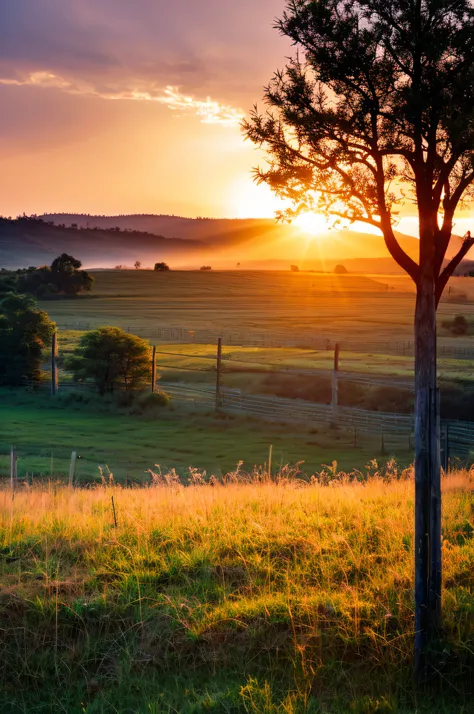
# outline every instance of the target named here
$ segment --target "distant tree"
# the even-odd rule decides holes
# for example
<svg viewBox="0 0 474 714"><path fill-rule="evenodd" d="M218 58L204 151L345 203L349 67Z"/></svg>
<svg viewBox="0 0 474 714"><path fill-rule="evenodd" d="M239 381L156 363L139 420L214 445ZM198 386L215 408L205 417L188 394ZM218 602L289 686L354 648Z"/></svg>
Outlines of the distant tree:
<svg viewBox="0 0 474 714"><path fill-rule="evenodd" d="M291 265L290 268L291 271L294 272L299 272L299 267L296 265Z"/></svg>
<svg viewBox="0 0 474 714"><path fill-rule="evenodd" d="M32 294L40 298L46 298L61 295L74 296L82 292L91 290L93 279L86 271L80 270L82 262L69 255L65 253L55 259L50 267L44 266L36 269L32 268L22 272L18 280L18 291Z"/></svg>
<svg viewBox="0 0 474 714"><path fill-rule="evenodd" d="M141 261L137 260L134 264L134 266L136 270L140 270L141 266Z"/></svg>
<svg viewBox="0 0 474 714"><path fill-rule="evenodd" d="M168 265L164 262L158 262L160 263L155 263L154 267L154 271L161 272L169 271L170 269Z"/></svg>
<svg viewBox="0 0 474 714"><path fill-rule="evenodd" d="M334 271L335 274L347 274L348 272L344 265L339 264L335 266Z"/></svg>
<svg viewBox="0 0 474 714"><path fill-rule="evenodd" d="M117 270L121 270L123 269L123 265L121 264L117 265L116 265L114 269Z"/></svg>
<svg viewBox="0 0 474 714"><path fill-rule="evenodd" d="M55 327L55 323L51 321L45 311L39 310L34 299L25 295L11 294L1 299L0 306L0 384L14 386L21 384L24 379L38 381L41 376L42 353L44 348L50 344Z"/></svg>
<svg viewBox="0 0 474 714"><path fill-rule="evenodd" d="M211 271L212 269L212 267L211 266L207 266L205 265L200 268L201 271Z"/></svg>
<svg viewBox="0 0 474 714"><path fill-rule="evenodd" d="M139 389L149 383L151 378L151 349L148 342L117 327L103 327L96 330L88 332L81 337L79 344L70 358L66 360L65 367L72 372L75 381L80 382L91 379L95 384L100 395L112 393L118 389L133 390Z"/></svg>

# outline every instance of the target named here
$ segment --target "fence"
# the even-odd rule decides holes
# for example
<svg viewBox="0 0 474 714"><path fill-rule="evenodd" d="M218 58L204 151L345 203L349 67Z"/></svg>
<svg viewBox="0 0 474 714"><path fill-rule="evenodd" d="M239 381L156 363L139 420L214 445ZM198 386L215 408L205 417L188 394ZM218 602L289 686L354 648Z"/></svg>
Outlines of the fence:
<svg viewBox="0 0 474 714"><path fill-rule="evenodd" d="M382 450L390 443L405 441L408 448L413 448L414 416L345 407L337 407L336 411L332 406L269 396L245 394L237 390L221 389L220 408L223 412L247 414L254 417L285 422L332 425L353 432L356 444L358 433L381 438ZM457 457L468 461L474 448L474 422L465 422L450 420L443 420L441 428L441 441L442 461L446 468L449 459ZM215 391L209 388L188 386L180 384L167 384L165 390L177 402L192 403L195 407L213 408L215 404Z"/></svg>
<svg viewBox="0 0 474 714"><path fill-rule="evenodd" d="M200 330L178 327L135 327L131 322L116 325L139 336L159 342L181 343L214 344L220 336L226 346L266 347L270 348L289 347L318 350L334 350L336 342L340 344L341 351L369 353L414 357L414 340L386 341L349 341L337 337L325 338L306 331L290 335L286 332L229 331L216 329ZM457 359L474 359L474 346L458 341L454 344L444 343L438 340L438 357ZM82 322L70 323L57 321L58 328L83 331L97 328L99 323Z"/></svg>

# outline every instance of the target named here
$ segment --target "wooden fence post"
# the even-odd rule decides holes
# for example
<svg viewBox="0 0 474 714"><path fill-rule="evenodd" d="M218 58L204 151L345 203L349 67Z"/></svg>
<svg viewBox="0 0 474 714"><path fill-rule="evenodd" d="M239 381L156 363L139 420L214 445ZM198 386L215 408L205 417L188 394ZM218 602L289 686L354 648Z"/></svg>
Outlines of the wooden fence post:
<svg viewBox="0 0 474 714"><path fill-rule="evenodd" d="M11 485L12 501L14 497L15 483L17 467L17 459L15 447L12 444L10 455L10 481Z"/></svg>
<svg viewBox="0 0 474 714"><path fill-rule="evenodd" d="M217 356L216 379L216 412L219 412L221 410L222 402L221 379L222 361L222 339L220 336L218 339Z"/></svg>
<svg viewBox="0 0 474 714"><path fill-rule="evenodd" d="M338 409L338 381L339 363L340 347L338 343L336 343L334 353L334 365L333 369L332 390L332 403L333 415L336 416Z"/></svg>
<svg viewBox="0 0 474 714"><path fill-rule="evenodd" d="M69 474L69 488L72 488L73 486L75 470L75 467L77 455L76 451L72 451L71 456Z"/></svg>
<svg viewBox="0 0 474 714"><path fill-rule="evenodd" d="M51 359L51 395L54 396L57 394L58 388L58 377L56 359L58 352L58 342L57 338L58 334L57 331L55 331L52 338Z"/></svg>
<svg viewBox="0 0 474 714"><path fill-rule="evenodd" d="M152 359L151 380L152 378L151 390L153 394L155 393L156 385L156 346L153 346Z"/></svg>

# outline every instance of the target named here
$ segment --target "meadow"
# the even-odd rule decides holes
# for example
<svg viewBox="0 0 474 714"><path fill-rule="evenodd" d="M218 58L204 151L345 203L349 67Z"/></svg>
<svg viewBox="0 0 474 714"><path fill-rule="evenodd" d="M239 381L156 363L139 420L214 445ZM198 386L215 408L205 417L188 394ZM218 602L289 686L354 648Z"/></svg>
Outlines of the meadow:
<svg viewBox="0 0 474 714"><path fill-rule="evenodd" d="M413 482L410 470L403 472L394 464L380 471L374 463L359 473L332 475L326 470L309 484L291 470L282 468L271 483L262 471L245 477L237 471L226 475L226 483L204 484L201 472L193 472L193 485L184 488L174 472L155 473L154 485L146 489L123 489L112 484L90 490L69 489L50 483L16 492L13 500L9 489L0 491L0 591L2 688L0 710L6 714L67 712L71 714L172 714L226 714L467 714L472 711L474 627L473 475L467 472L451 473L443 479L444 628L437 673L427 691L413 689L411 672L413 632Z"/></svg>
<svg viewBox="0 0 474 714"><path fill-rule="evenodd" d="M273 465L301 463L301 471L310 476L324 464L336 459L342 469L362 468L369 459L379 456L384 461L395 455L403 464L408 464L411 458L407 443L402 447L398 440L394 451L388 439L385 455L380 453L380 438L360 438L356 448L351 434L319 425L293 425L255 420L241 416L217 415L208 411L192 412L183 407L164 408L142 415L134 413L133 407L92 397L76 400L67 394L53 401L48 393L34 394L1 390L0 395L0 478L8 478L10 468L10 445L15 444L18 456L18 474L19 478L63 480L67 478L72 450L77 450L76 479L78 483L100 481L99 466L110 469L119 482L141 483L150 481L148 470L159 464L165 469L175 468L182 477L189 473L189 466L219 476L233 469L241 459L244 469L251 472L254 467L263 467L268 461L270 444L273 448Z"/></svg>

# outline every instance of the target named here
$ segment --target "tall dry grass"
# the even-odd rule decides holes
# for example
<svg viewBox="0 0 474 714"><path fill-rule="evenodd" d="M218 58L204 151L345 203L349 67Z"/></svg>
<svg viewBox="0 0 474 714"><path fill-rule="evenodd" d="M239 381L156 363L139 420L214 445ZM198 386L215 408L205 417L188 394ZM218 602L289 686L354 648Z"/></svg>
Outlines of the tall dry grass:
<svg viewBox="0 0 474 714"><path fill-rule="evenodd" d="M283 687L302 707L336 692L353 699L361 695L397 697L409 690L413 628L413 516L414 484L409 472L379 471L372 465L367 474L340 474L334 464L307 484L288 471L272 482L263 471L251 475L229 474L226 483L206 482L197 471L190 474L193 485L183 486L176 474L153 472L149 488L122 489L107 478L103 487L71 490L53 483L12 493L7 487L0 492L0 513L2 609L7 615L4 675L9 686L36 691L38 672L64 686L70 676L96 681L102 694L111 686L125 686L123 658L144 677L175 677L185 672L219 681L226 676L241 683L243 701L249 708L249 676ZM469 678L474 648L474 617L473 472L457 471L443 477L443 531L445 639L439 657L439 682L459 694ZM40 647L49 652L50 662L37 662ZM31 635L19 634L20 623ZM118 521L115 528L112 496ZM266 685L256 695L259 702Z"/></svg>

